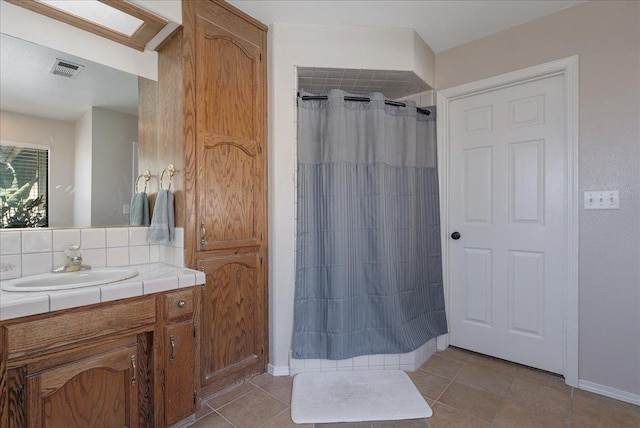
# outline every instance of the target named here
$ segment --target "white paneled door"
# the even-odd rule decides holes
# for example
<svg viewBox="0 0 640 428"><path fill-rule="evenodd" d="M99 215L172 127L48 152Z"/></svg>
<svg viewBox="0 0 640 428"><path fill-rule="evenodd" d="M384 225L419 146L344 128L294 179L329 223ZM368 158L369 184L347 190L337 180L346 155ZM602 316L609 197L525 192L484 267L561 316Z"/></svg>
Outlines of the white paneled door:
<svg viewBox="0 0 640 428"><path fill-rule="evenodd" d="M450 302L450 343L455 346L557 373L563 373L565 330L564 321L565 269L567 233L566 218L567 179L563 76L559 75L454 100L450 104L450 231L449 254Z"/></svg>

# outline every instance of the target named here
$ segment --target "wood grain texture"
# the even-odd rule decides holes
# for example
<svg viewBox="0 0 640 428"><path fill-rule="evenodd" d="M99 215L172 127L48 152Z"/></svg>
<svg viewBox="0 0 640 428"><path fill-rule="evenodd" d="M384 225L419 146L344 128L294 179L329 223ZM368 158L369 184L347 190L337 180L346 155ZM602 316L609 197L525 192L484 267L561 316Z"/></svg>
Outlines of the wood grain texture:
<svg viewBox="0 0 640 428"><path fill-rule="evenodd" d="M184 235L185 257L185 266L192 268L196 267L196 245L198 238L197 214L196 163L196 100L195 75L196 41L195 30L196 2L183 2L183 53L184 83L182 81L184 106L184 121L183 125L184 139L185 183L185 226Z"/></svg>
<svg viewBox="0 0 640 428"><path fill-rule="evenodd" d="M201 146L199 161L202 165L201 181L208 184L208 191L203 193L200 199L199 220L204 226L203 230L204 242L200 241L198 249L202 251L224 248L247 246L259 244L262 231L262 219L257 218L257 208L261 201L260 192L255 190L261 188L260 164L263 159L258 154L258 148L255 142L215 134L207 133Z"/></svg>
<svg viewBox="0 0 640 428"><path fill-rule="evenodd" d="M176 172L173 177L171 189L174 195L175 219L176 227L185 227L184 174L185 170L183 125L184 119L183 88L181 84L183 80L182 51L182 31L176 31L166 40L158 51L158 100L159 104L158 141L158 171L159 177L163 169L170 164L174 165ZM168 186L166 181L163 186ZM168 181L166 175L164 180Z"/></svg>
<svg viewBox="0 0 640 428"><path fill-rule="evenodd" d="M159 186L157 171L161 169L158 158L159 108L158 82L139 77L138 84L138 174L142 174L145 170L149 170L154 176L147 183L146 192L149 196L150 202L150 213L152 213L155 203L155 199ZM141 191L143 191L144 186L140 183Z"/></svg>
<svg viewBox="0 0 640 428"><path fill-rule="evenodd" d="M28 418L28 425L34 427L39 426L82 427L93 426L116 427L138 427L138 386L131 383L135 373L130 359L138 354L136 345L114 350L55 368L27 378L28 404L27 414Z"/></svg>
<svg viewBox="0 0 640 428"><path fill-rule="evenodd" d="M163 347L162 360L158 366L162 366L163 389L162 400L164 425L170 425L191 415L195 410L193 395L195 390L195 375L194 368L196 364L194 326L193 317L196 309L194 296L199 287L191 287L186 289L165 293L162 300L162 305L164 317L161 329L162 333L158 338ZM173 347L170 340L172 335L174 336ZM180 307L178 302L184 302L184 306ZM172 354L174 358L170 362Z"/></svg>
<svg viewBox="0 0 640 428"><path fill-rule="evenodd" d="M25 412L27 417L27 422L26 426L30 428L39 428L43 425L42 402L39 392L41 388L41 378L37 376L34 376L25 380L26 386L25 390L26 404Z"/></svg>
<svg viewBox="0 0 640 428"><path fill-rule="evenodd" d="M148 169L153 176L148 183L147 192L150 197L150 209L152 213L157 193L160 188L162 171L170 164L174 165L176 171L171 180L171 190L174 196L175 227L185 227L185 200L184 181L185 175L183 123L184 119L183 90L181 83L183 79L182 52L182 30L176 30L158 48L158 83L139 77L139 160L138 167L140 172ZM169 183L169 177L165 174L163 186L166 190Z"/></svg>
<svg viewBox="0 0 640 428"><path fill-rule="evenodd" d="M194 385L196 398L195 409L196 411L201 409L202 405L202 398L200 385L201 361L200 354L201 356L201 346L202 342L201 335L202 326L201 322L202 318L202 298L203 294L201 285L194 288L194 330L195 334L194 341L195 339L194 350Z"/></svg>
<svg viewBox="0 0 640 428"><path fill-rule="evenodd" d="M222 28L200 19L198 29L197 84L197 89L203 93L211 93L217 96L198 97L197 114L199 131L212 130L220 134L249 139L255 139L254 122L256 105L257 65L260 52L257 46L233 38Z"/></svg>
<svg viewBox="0 0 640 428"><path fill-rule="evenodd" d="M206 17L212 17L212 21L228 29L232 32L243 36L248 40L259 40L262 34L265 34L268 29L266 25L230 4L224 0L205 0L200 2L199 7L199 15Z"/></svg>
<svg viewBox="0 0 640 428"><path fill-rule="evenodd" d="M206 288L201 292L203 317L201 328L202 339L200 352L201 376L201 385L217 383L224 378L231 381L234 374L252 367L258 371L264 366L264 355L260 352L265 338L263 321L264 309L262 272L260 254L253 254L215 257L200 260L199 265L205 269L207 280ZM214 314L210 318L206 314Z"/></svg>
<svg viewBox="0 0 640 428"><path fill-rule="evenodd" d="M183 10L185 78L185 152L187 216L185 233L186 261L191 268L206 268L207 285L198 298L201 305L196 320L199 324L199 369L200 395L206 395L242 379L249 374L264 371L267 362L263 352L267 338L266 270L260 262L266 255L267 194L266 189L266 27L225 2L215 1L185 2ZM210 262L220 264L214 292ZM238 258L250 260L248 267L237 263Z"/></svg>
<svg viewBox="0 0 640 428"><path fill-rule="evenodd" d="M0 361L4 368L0 380L4 386L0 427L44 426L48 423L54 426L125 426L162 427L167 425L165 417L165 400L172 405L172 418L189 416L194 410L193 397L197 359L194 355L196 345L193 326L193 315L199 313L197 296L201 287L192 287L168 292L47 314L43 314L0 322ZM179 325L176 343L180 350L180 358L172 364L173 378L164 375L169 354L162 348L169 345L163 339L168 328ZM124 380L130 384L133 373L130 358L134 354L136 358L136 387L128 391L123 390ZM171 379L172 385L165 387L165 379ZM186 301L183 308L177 307L180 300ZM24 386L24 394L19 393ZM178 321L182 324L169 324Z"/></svg>
<svg viewBox="0 0 640 428"><path fill-rule="evenodd" d="M185 174L188 178L187 203L188 220L185 231L185 252L187 264L194 267L197 252L253 245L264 245L266 233L266 73L266 27L224 2L201 1L185 4L183 10L184 37L183 46L185 65ZM202 149L209 135L226 136L228 143L242 141L247 144L253 144L258 154L248 167L252 169L252 180L234 180L239 174L214 177L214 181L209 180L216 167L206 164ZM252 239L207 240L207 230L214 227L215 233L233 235L239 229L230 219L250 225ZM212 206L226 218L221 223L204 210ZM229 196L226 201L210 193L218 191ZM228 157L227 162L217 161L226 167L235 161ZM226 204L230 201L235 212L228 213ZM249 203L246 195L253 192L253 200ZM201 244L202 230L208 243ZM243 194L243 198L233 198L234 194ZM198 207L195 213L188 212L194 206ZM217 183L222 178L227 182ZM247 173L246 165L241 165Z"/></svg>
<svg viewBox="0 0 640 428"><path fill-rule="evenodd" d="M108 5L144 21L144 23L130 36L120 33L109 28L66 12L46 4L32 0L6 0L9 2L79 28L125 45L143 52L146 45L168 22L168 21L124 0L98 0Z"/></svg>
<svg viewBox="0 0 640 428"><path fill-rule="evenodd" d="M7 380L9 387L7 392L8 408L3 418L3 422L0 426L6 427L17 428L26 426L25 396L26 392L26 375L24 367L20 367L8 371Z"/></svg>
<svg viewBox="0 0 640 428"><path fill-rule="evenodd" d="M154 413L155 409L154 396L154 370L153 347L153 332L138 334L137 336L138 350L137 354L138 412L138 427L152 428L160 425L155 423L155 417Z"/></svg>
<svg viewBox="0 0 640 428"><path fill-rule="evenodd" d="M194 302L193 293L193 287L188 289L171 292L165 294L165 305L164 309L167 319L174 322L193 318ZM181 302L185 304L181 307Z"/></svg>
<svg viewBox="0 0 640 428"><path fill-rule="evenodd" d="M98 354L104 353L114 349L133 345L137 343L135 332L127 331L122 334L117 334L109 336L105 338L92 340L62 349L55 349L53 353L47 353L45 357L41 354L32 354L17 361L11 361L11 366L21 366L26 367L26 374L31 375L36 374L49 369Z"/></svg>
<svg viewBox="0 0 640 428"><path fill-rule="evenodd" d="M165 330L165 342L170 342L170 338L173 337L174 347L169 346L166 364L166 387L165 404L166 424L172 424L188 416L194 412L193 394L195 389L195 380L193 352L194 348L193 319L182 323L168 325ZM168 361L173 354L173 362Z"/></svg>
<svg viewBox="0 0 640 428"><path fill-rule="evenodd" d="M158 317L157 315L153 338L152 351L152 355L154 374L153 379L154 415L154 423L161 428L167 426L165 419L165 414L164 397L166 393L165 366L165 348L164 335L163 333L167 317L164 310L165 304L164 298L156 298Z"/></svg>
<svg viewBox="0 0 640 428"><path fill-rule="evenodd" d="M24 322L11 323L6 326L8 337L9 358L17 358L26 356L27 354L48 351L56 348L97 338L154 323L156 312L154 299L138 300L101 305L90 310L79 310L63 311L59 314ZM57 332L57 334L51 334L51 330Z"/></svg>

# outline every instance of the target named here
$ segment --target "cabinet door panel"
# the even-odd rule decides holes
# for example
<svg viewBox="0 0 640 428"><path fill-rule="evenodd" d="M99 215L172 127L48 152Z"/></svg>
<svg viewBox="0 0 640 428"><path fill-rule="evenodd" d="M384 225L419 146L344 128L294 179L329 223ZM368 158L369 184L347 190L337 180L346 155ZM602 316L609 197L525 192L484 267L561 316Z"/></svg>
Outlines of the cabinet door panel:
<svg viewBox="0 0 640 428"><path fill-rule="evenodd" d="M199 129L214 130L221 134L251 140L256 138L256 104L259 51L258 47L245 41L241 41L222 28L203 20L198 20L199 28L197 51L197 69L196 73L198 92L211 95L198 97L197 123Z"/></svg>
<svg viewBox="0 0 640 428"><path fill-rule="evenodd" d="M138 396L133 363L137 353L137 345L127 347L84 359L45 371L27 378L27 411L28 427L138 427Z"/></svg>
<svg viewBox="0 0 640 428"><path fill-rule="evenodd" d="M172 424L188 416L193 412L194 374L194 344L193 321L184 322L166 327L165 339L168 346L167 351L165 390L166 424Z"/></svg>
<svg viewBox="0 0 640 428"><path fill-rule="evenodd" d="M258 253L211 258L199 261L199 267L205 270L207 282L202 297L202 307L201 381L203 386L218 382L222 379L227 379L229 384L234 382L234 374L246 373L253 370L261 371L264 364L263 356L264 302L263 273Z"/></svg>
<svg viewBox="0 0 640 428"><path fill-rule="evenodd" d="M257 156L257 144L253 141L243 141L223 136L207 133L199 158L202 168L202 183L207 187L202 189L199 200L201 232L204 239L200 243L200 250L257 245L258 239L257 211L261 196L256 190L260 188L260 179L259 172L261 159Z"/></svg>
<svg viewBox="0 0 640 428"><path fill-rule="evenodd" d="M197 101L196 112L197 220L199 228L198 251L260 245L263 238L262 225L264 214L263 180L264 170L262 151L264 130L260 112L264 105L263 68L259 47L215 24L198 17L196 24L196 85Z"/></svg>

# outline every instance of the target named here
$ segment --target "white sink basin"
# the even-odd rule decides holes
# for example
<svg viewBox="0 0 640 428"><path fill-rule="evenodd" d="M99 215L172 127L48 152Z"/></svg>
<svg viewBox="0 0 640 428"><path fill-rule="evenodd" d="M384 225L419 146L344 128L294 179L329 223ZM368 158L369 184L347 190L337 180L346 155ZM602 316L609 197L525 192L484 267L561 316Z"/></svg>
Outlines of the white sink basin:
<svg viewBox="0 0 640 428"><path fill-rule="evenodd" d="M137 276L138 272L134 270L130 269L106 268L108 269L95 269L75 272L55 273L49 273L24 277L12 280L2 281L1 286L2 290L7 291L18 291L22 292L37 291L51 291L86 287L116 282Z"/></svg>

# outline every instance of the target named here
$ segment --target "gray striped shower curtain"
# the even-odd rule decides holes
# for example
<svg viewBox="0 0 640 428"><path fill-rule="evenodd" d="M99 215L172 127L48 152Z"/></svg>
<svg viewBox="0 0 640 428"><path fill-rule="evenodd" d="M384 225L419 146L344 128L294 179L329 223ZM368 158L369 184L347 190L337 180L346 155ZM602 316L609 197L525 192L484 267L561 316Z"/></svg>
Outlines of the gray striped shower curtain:
<svg viewBox="0 0 640 428"><path fill-rule="evenodd" d="M407 100L406 107L387 105L381 93L368 94L369 102L345 101L344 96L353 96L340 90L330 90L327 100L298 100L297 239L293 347L293 357L337 360L362 355L412 352L433 337L447 332L442 276L436 143L435 108L428 116L416 111L415 103Z"/></svg>

